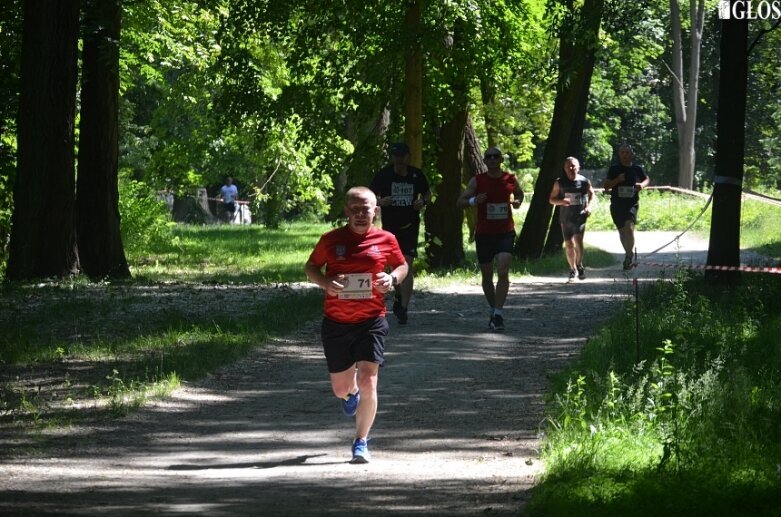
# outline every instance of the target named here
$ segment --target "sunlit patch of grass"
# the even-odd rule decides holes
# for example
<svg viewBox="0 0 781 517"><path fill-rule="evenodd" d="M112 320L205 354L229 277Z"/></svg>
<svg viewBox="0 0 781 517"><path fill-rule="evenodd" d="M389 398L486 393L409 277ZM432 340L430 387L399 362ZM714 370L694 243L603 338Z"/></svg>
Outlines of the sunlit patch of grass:
<svg viewBox="0 0 781 517"><path fill-rule="evenodd" d="M661 282L642 296L643 315L640 325L640 360L637 364L632 341L634 323L630 307L591 339L570 369L554 379L550 403L550 418L542 451L547 471L529 506L530 515L781 515L781 381L781 339L778 332L781 321L781 279L771 276L745 278L743 284L726 289L702 283L702 278L683 274L673 282Z"/></svg>
<svg viewBox="0 0 781 517"><path fill-rule="evenodd" d="M303 266L321 234L332 229L331 225L323 223L295 223L279 229L270 229L254 225L217 225L203 227L199 226L179 225L174 230L178 243L176 247L153 250L145 256L140 257L132 266L133 274L139 279L150 281L184 280L198 282L235 284L240 283L281 283L305 281Z"/></svg>

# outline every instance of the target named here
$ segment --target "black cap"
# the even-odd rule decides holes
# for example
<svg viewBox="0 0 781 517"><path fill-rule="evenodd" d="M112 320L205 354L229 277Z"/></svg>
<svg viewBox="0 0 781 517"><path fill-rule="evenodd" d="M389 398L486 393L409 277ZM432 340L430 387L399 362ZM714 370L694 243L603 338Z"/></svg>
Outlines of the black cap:
<svg viewBox="0 0 781 517"><path fill-rule="evenodd" d="M390 154L398 156L404 156L410 153L410 150L407 144L403 142L397 142L390 145Z"/></svg>

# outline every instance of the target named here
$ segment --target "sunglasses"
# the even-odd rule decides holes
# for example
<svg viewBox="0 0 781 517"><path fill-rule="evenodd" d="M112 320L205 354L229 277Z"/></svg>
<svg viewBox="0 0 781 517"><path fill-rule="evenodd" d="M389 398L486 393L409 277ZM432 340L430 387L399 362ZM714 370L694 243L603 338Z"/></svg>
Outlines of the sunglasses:
<svg viewBox="0 0 781 517"><path fill-rule="evenodd" d="M501 154L497 154L491 153L493 154L485 154L484 157L485 159L494 158L501 158Z"/></svg>

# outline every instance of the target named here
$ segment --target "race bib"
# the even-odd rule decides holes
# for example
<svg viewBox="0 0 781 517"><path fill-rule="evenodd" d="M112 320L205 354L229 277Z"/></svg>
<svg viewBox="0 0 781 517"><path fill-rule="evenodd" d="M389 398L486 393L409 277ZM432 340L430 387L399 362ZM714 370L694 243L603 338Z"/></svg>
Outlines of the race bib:
<svg viewBox="0 0 781 517"><path fill-rule="evenodd" d="M413 204L414 190L414 185L409 183L403 183L393 182L391 186L392 206L410 206Z"/></svg>
<svg viewBox="0 0 781 517"><path fill-rule="evenodd" d="M489 220L499 220L508 218L509 210L509 203L487 203L486 208L486 218Z"/></svg>
<svg viewBox="0 0 781 517"><path fill-rule="evenodd" d="M619 186L618 189L618 197L621 198L630 198L634 196L635 194L635 187L633 186Z"/></svg>
<svg viewBox="0 0 781 517"><path fill-rule="evenodd" d="M572 206L581 205L583 204L582 199L582 195L579 193L565 193L564 198L565 199L569 201L571 207Z"/></svg>
<svg viewBox="0 0 781 517"><path fill-rule="evenodd" d="M338 293L338 299L368 299L372 297L372 273L359 273L357 274L346 274L344 279L338 282L344 285L344 289Z"/></svg>

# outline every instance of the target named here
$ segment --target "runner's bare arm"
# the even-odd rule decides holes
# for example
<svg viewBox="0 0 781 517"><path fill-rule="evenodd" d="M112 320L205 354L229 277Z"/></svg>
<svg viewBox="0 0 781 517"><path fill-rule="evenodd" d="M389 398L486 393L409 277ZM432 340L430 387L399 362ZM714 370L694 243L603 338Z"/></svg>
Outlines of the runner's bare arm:
<svg viewBox="0 0 781 517"><path fill-rule="evenodd" d="M344 275L338 275L334 277L328 277L324 275L321 268L308 261L305 266L305 272L310 281L316 284L321 288L325 290L328 295L335 296L345 287L338 281L344 278Z"/></svg>
<svg viewBox="0 0 781 517"><path fill-rule="evenodd" d="M477 193L476 180L474 177L470 179L468 184L464 191L462 192L457 201L457 207L462 208L466 208L474 205L470 201L471 198L475 198L475 205L477 202Z"/></svg>

